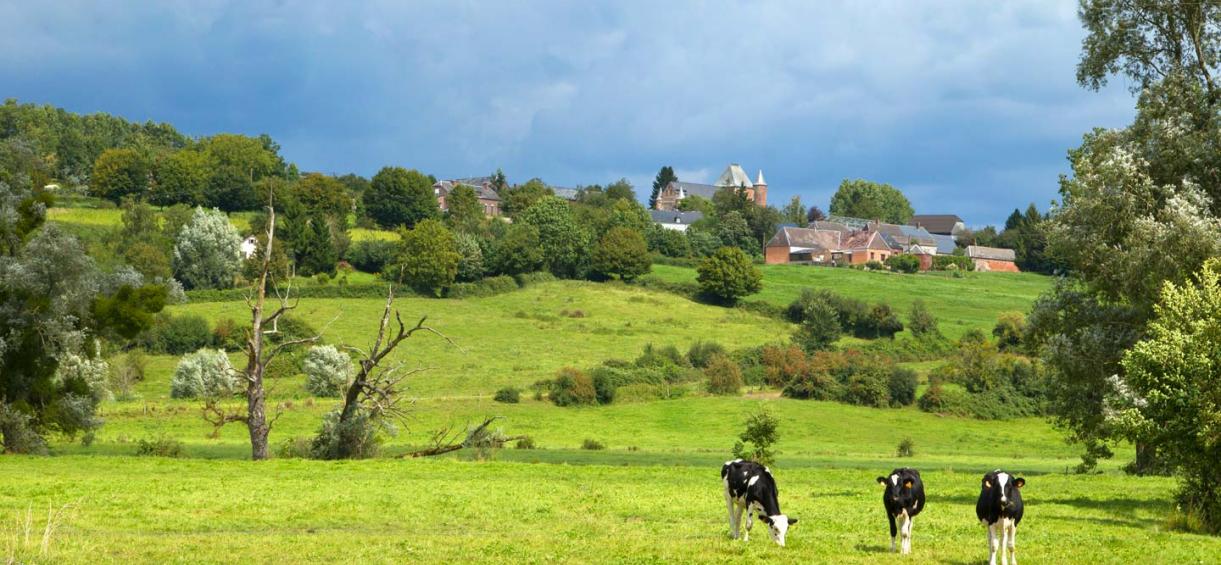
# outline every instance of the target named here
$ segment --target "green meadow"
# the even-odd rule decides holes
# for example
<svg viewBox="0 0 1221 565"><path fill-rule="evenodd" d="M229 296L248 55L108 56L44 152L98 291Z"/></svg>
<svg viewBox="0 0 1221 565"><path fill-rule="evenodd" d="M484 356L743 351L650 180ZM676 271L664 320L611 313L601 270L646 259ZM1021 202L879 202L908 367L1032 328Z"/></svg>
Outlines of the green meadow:
<svg viewBox="0 0 1221 565"><path fill-rule="evenodd" d="M310 396L299 374L268 382L274 459L251 463L246 429L233 423L214 436L197 403L168 398L175 357L150 355L147 376L126 400L102 403L103 426L89 444L58 437L50 457L0 456L0 546L8 563L528 562L589 563L879 563L903 561L961 564L986 562L986 537L973 512L981 473L1000 467L1027 478L1026 515L1016 542L1023 563L1218 563L1221 538L1182 533L1170 527L1174 479L1126 476L1120 469L1134 454L1124 445L1095 475L1072 475L1079 451L1043 418L991 421L933 415L912 408L880 409L780 398L778 391L747 386L739 396L713 397L691 382L681 398L564 409L532 397L528 386L566 366L589 368L607 359L633 359L648 344L685 349L697 340L716 341L730 349L787 341L795 326L750 310L701 304L679 295L622 284L558 281L486 298L456 300L404 296L395 303L406 322L428 315L428 323L452 341L421 333L404 344L390 361L425 370L406 381L415 404L376 460L333 462L303 460L278 453L281 446L311 437L338 400ZM904 315L912 300L923 298L952 338L972 328L989 330L1002 310L1025 311L1052 280L1034 275L968 274L961 279L939 274L902 275L791 266L767 266L763 291L750 299L784 306L808 286L873 302L887 301ZM719 475L747 415L763 407L780 421L776 464L782 509L799 520L781 549L758 526L749 542L730 540ZM928 489L928 508L915 522L912 558L892 555L876 477L900 465L920 468ZM372 298L304 298L294 314L322 332L327 343L365 347L373 337L384 300ZM467 450L430 460L399 457L426 444L438 429L461 430L488 417L508 435L529 435L536 449L498 449L481 458ZM55 210L51 218L76 230L113 230L118 223L118 210ZM244 322L250 314L243 302L194 302L172 307L170 312ZM181 442L182 458L137 456L140 442L159 438ZM655 265L653 276L672 282L693 281L694 269ZM492 393L506 385L526 389L519 404L494 403ZM895 447L905 437L914 442L914 457L898 458ZM375 283L371 275L354 275L351 284ZM381 232L354 232L354 239L384 237ZM600 442L605 450L581 449L586 439ZM938 361L908 364L923 373Z"/></svg>

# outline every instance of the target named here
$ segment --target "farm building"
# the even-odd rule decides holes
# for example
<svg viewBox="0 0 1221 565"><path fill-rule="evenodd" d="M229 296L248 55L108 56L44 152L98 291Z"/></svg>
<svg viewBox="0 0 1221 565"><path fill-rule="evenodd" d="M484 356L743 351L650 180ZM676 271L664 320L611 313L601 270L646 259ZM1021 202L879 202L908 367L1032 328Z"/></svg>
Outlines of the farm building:
<svg viewBox="0 0 1221 565"><path fill-rule="evenodd" d="M690 224L703 218L703 213L698 211L675 211L649 210L652 221L663 228L678 231L685 231Z"/></svg>
<svg viewBox="0 0 1221 565"><path fill-rule="evenodd" d="M977 271L1010 272L1021 272L1015 262L1015 250L980 246L967 246L966 255L973 260Z"/></svg>
<svg viewBox="0 0 1221 565"><path fill-rule="evenodd" d="M888 245L879 231L871 230L841 231L837 229L826 229L787 227L781 227L765 247L765 263L770 264L779 264L796 262L822 264L862 264L872 261L884 261L897 252Z"/></svg>
<svg viewBox="0 0 1221 565"><path fill-rule="evenodd" d="M940 214L936 215L915 215L906 223L911 226L922 227L932 234L950 236L956 236L961 232L965 231L966 227L964 222L959 216L952 214Z"/></svg>
<svg viewBox="0 0 1221 565"><path fill-rule="evenodd" d="M445 212L448 208L447 199L450 192L458 186L468 186L474 190L485 215L489 217L495 217L500 215L500 198L493 186L491 177L478 177L472 178L445 180L439 181L433 185L434 190L440 209Z"/></svg>
<svg viewBox="0 0 1221 565"><path fill-rule="evenodd" d="M768 186L760 169L756 180L752 182L740 165L732 163L727 168L713 184L705 184L677 181L673 181L669 183L659 191L655 208L659 210L676 210L678 201L690 196L696 195L710 200L717 191L727 187L740 188L744 189L748 198L760 206L766 206Z"/></svg>

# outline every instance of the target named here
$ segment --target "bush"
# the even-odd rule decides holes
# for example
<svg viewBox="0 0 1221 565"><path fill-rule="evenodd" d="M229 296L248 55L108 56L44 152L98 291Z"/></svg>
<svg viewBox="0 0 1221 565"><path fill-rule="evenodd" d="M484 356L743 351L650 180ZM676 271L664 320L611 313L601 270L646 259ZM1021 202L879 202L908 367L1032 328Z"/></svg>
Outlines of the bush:
<svg viewBox="0 0 1221 565"><path fill-rule="evenodd" d="M920 259L914 255L906 254L891 255L884 264L893 271L910 274L918 272L920 267Z"/></svg>
<svg viewBox="0 0 1221 565"><path fill-rule="evenodd" d="M972 260L966 256L950 255L937 255L933 257L932 269L940 271L973 271L975 266Z"/></svg>
<svg viewBox="0 0 1221 565"><path fill-rule="evenodd" d="M537 284L552 282L558 280L552 273L545 271L539 271L537 272L528 272L515 275L514 278L520 287L525 287Z"/></svg>
<svg viewBox="0 0 1221 565"><path fill-rule="evenodd" d="M882 270L884 266L880 261L875 260L871 260L866 262L862 267L866 270Z"/></svg>
<svg viewBox="0 0 1221 565"><path fill-rule="evenodd" d="M520 391L515 387L507 387L497 390L493 398L496 402L516 404L520 402Z"/></svg>
<svg viewBox="0 0 1221 565"><path fill-rule="evenodd" d="M529 436L524 437L520 438L515 442L514 447L516 449L520 449L531 450L537 448L535 440Z"/></svg>
<svg viewBox="0 0 1221 565"><path fill-rule="evenodd" d="M182 355L211 345L213 337L206 320L202 316L192 315L171 316L167 314L158 317L153 326L149 331L149 337L145 340L149 350L154 352L175 355Z"/></svg>
<svg viewBox="0 0 1221 565"><path fill-rule="evenodd" d="M240 268L240 251L241 238L225 214L215 209L207 211L202 208L196 208L190 223L183 227L180 233L176 234L176 241L173 251L174 277L188 289L201 288L231 288Z"/></svg>
<svg viewBox="0 0 1221 565"><path fill-rule="evenodd" d="M0 426L4 431L4 449L6 453L36 454L40 455L48 453L46 441L35 427L33 418L30 414L14 408L8 403L0 402Z"/></svg>
<svg viewBox="0 0 1221 565"><path fill-rule="evenodd" d="M310 347L301 362L301 370L306 376L306 389L315 396L324 397L338 397L343 393L353 373L353 367L349 355L330 345L323 345Z"/></svg>
<svg viewBox="0 0 1221 565"><path fill-rule="evenodd" d="M687 360L685 356L678 350L676 346L671 345L663 347L656 347L650 343L645 345L642 354L635 361L635 365L639 367L653 367L657 368L669 366L687 366Z"/></svg>
<svg viewBox="0 0 1221 565"><path fill-rule="evenodd" d="M1024 333L1026 324L1024 315L1019 312L1004 312L999 315L998 320L992 332L998 349L1002 351L1015 351L1021 348Z"/></svg>
<svg viewBox="0 0 1221 565"><path fill-rule="evenodd" d="M898 445L896 453L896 457L905 458L913 457L915 453L914 446L914 441L910 438L903 438Z"/></svg>
<svg viewBox="0 0 1221 565"><path fill-rule="evenodd" d="M489 277L476 282L455 283L447 289L446 297L458 299L476 297L486 297L518 290L519 286L514 278L506 275Z"/></svg>
<svg viewBox="0 0 1221 565"><path fill-rule="evenodd" d="M414 229L402 232L402 239L399 256L396 262L398 269L394 269L390 274L397 278L401 272L402 282L421 293L441 296L442 291L454 283L457 273L458 264L462 257L457 250L453 234L439 220L426 219L417 223Z"/></svg>
<svg viewBox="0 0 1221 565"><path fill-rule="evenodd" d="M380 452L381 439L378 423L364 410L360 410L344 424L340 424L339 411L335 410L325 415L322 426L310 445L310 454L312 458L325 460L373 458Z"/></svg>
<svg viewBox="0 0 1221 565"><path fill-rule="evenodd" d="M268 339L274 343L282 343L288 341L300 340L314 337L320 335L318 331L309 323L295 316L291 316L285 315L280 317L275 325L276 332L268 335ZM384 288L381 293L384 297L385 293ZM264 327L265 331L269 328Z"/></svg>
<svg viewBox="0 0 1221 565"><path fill-rule="evenodd" d="M176 399L189 398L219 399L231 396L237 392L239 383L236 373L225 353L219 350L202 349L182 357L171 378L171 397Z"/></svg>
<svg viewBox="0 0 1221 565"><path fill-rule="evenodd" d="M631 280L648 272L651 268L651 262L644 237L638 231L625 227L614 227L608 231L594 247L592 254L592 267L594 272L610 278L616 276L623 280Z"/></svg>
<svg viewBox="0 0 1221 565"><path fill-rule="evenodd" d="M732 303L741 297L758 292L762 287L762 275L745 252L735 247L722 247L701 263L697 270L701 292L707 296L723 302Z"/></svg>
<svg viewBox="0 0 1221 565"><path fill-rule="evenodd" d="M961 415L970 415L970 395L960 388L950 385L943 385L939 382L933 382L919 399L917 405L921 411L940 414Z"/></svg>
<svg viewBox="0 0 1221 565"><path fill-rule="evenodd" d="M132 390L135 383L144 381L147 363L144 353L138 349L133 349L111 360L110 369L110 378L111 388L119 400L128 400L134 397Z"/></svg>
<svg viewBox="0 0 1221 565"><path fill-rule="evenodd" d="M778 387L784 387L794 379L798 378L808 370L806 355L801 348L794 346L783 347L779 346L765 346L762 350L762 363L767 384Z"/></svg>
<svg viewBox="0 0 1221 565"><path fill-rule="evenodd" d="M153 456L160 457L179 458L184 456L184 447L181 442L166 435L160 435L155 438L138 440L136 452L136 456Z"/></svg>
<svg viewBox="0 0 1221 565"><path fill-rule="evenodd" d="M926 305L923 300L917 299L912 304L909 319L908 328L911 333L918 337L939 335L938 322Z"/></svg>
<svg viewBox="0 0 1221 565"><path fill-rule="evenodd" d="M602 442L592 439L587 438L582 442L581 449L586 450L603 450L606 446Z"/></svg>
<svg viewBox="0 0 1221 565"><path fill-rule="evenodd" d="M671 386L667 384L647 384L642 383L619 386L616 390L616 402L621 403L646 402L661 400L670 400L680 398L685 394L686 388L678 386Z"/></svg>
<svg viewBox="0 0 1221 565"><path fill-rule="evenodd" d="M347 262L360 271L373 274L380 274L388 264L393 263L398 251L398 243L393 241L375 240L366 240L353 243L349 248L346 255Z"/></svg>
<svg viewBox="0 0 1221 565"><path fill-rule="evenodd" d="M871 328L873 332L873 337L878 338L884 337L893 338L895 334L903 330L903 325L896 314L893 311L888 304L882 303L875 304L870 312L870 316Z"/></svg>
<svg viewBox="0 0 1221 565"><path fill-rule="evenodd" d="M477 237L469 233L459 232L454 235L455 248L460 256L457 268L456 277L457 281L469 282L481 280L484 273L484 264L482 251Z"/></svg>
<svg viewBox="0 0 1221 565"><path fill-rule="evenodd" d="M800 326L793 336L793 342L809 353L827 349L840 337L842 329L840 317L831 303L824 295L814 295L803 301Z"/></svg>
<svg viewBox="0 0 1221 565"><path fill-rule="evenodd" d="M311 439L304 437L292 437L286 439L277 450L276 455L279 458L289 459L292 458L309 458L311 455Z"/></svg>
<svg viewBox="0 0 1221 565"><path fill-rule="evenodd" d="M223 318L217 320L215 326L212 330L211 346L227 351L240 351L244 349L246 345L247 333L246 328L240 326L231 318Z"/></svg>
<svg viewBox="0 0 1221 565"><path fill-rule="evenodd" d="M918 385L918 377L915 371L907 368L895 366L891 371L889 379L889 391L890 405L894 407L908 406L913 404L916 399L916 392Z"/></svg>
<svg viewBox="0 0 1221 565"><path fill-rule="evenodd" d="M567 406L590 405L597 403L597 393L589 376L577 369L568 367L560 369L557 376L551 383L549 395L550 400L557 406Z"/></svg>
<svg viewBox="0 0 1221 565"><path fill-rule="evenodd" d="M842 401L851 404L874 407L885 407L890 405L889 375L875 367L869 367L851 374L848 378L843 391Z"/></svg>
<svg viewBox="0 0 1221 565"><path fill-rule="evenodd" d="M617 386L613 377L609 375L604 371L596 371L591 377L595 391L596 400L600 404L611 404L614 400Z"/></svg>
<svg viewBox="0 0 1221 565"><path fill-rule="evenodd" d="M707 391L716 395L736 395L744 384L739 366L728 357L723 355L718 355L711 360L708 366L704 371L707 378Z"/></svg>
<svg viewBox="0 0 1221 565"><path fill-rule="evenodd" d="M740 435L732 450L734 457L754 461L765 466L774 463L774 454L772 447L778 439L778 419L765 409L761 408L760 410L750 415L745 422L745 429Z"/></svg>

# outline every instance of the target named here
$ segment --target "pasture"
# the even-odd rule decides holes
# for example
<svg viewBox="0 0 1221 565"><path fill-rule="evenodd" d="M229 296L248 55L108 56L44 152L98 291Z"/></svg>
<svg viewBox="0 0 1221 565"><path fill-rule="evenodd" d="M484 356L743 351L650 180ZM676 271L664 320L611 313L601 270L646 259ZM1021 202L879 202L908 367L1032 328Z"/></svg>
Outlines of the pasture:
<svg viewBox="0 0 1221 565"><path fill-rule="evenodd" d="M940 330L949 337L955 339L974 327L990 333L999 313L1006 311L1026 312L1042 292L1051 289L1053 277L1030 273L962 273L962 278L957 278L946 272L931 272L912 274L861 271L845 268L816 267L799 265L761 265L764 288L757 294L746 297L745 301L759 301L786 307L806 288L829 290L838 294L870 303L884 302L890 304L905 322L912 303L918 299L923 300L940 323ZM667 282L695 283L697 275L694 268L655 264L650 276Z"/></svg>

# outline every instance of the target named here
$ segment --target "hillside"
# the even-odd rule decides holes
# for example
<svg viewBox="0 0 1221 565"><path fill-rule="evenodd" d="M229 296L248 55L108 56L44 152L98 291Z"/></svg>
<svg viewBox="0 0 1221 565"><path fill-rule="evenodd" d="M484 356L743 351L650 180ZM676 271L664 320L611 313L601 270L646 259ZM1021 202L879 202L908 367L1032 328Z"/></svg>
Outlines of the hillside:
<svg viewBox="0 0 1221 565"><path fill-rule="evenodd" d="M1041 293L1051 288L1054 279L1048 276L1026 273L964 273L962 278L956 278L945 272L904 274L794 265L764 265L759 267L763 274L763 288L758 294L747 297L747 301L757 300L785 307L806 288L829 290L838 294L872 303L887 302L905 319L912 303L918 299L923 300L940 322L941 331L951 338L957 338L970 329L977 328L989 332L996 321L998 314L1005 311L1027 312ZM695 283L697 275L693 268L656 264L650 277L669 282Z"/></svg>

